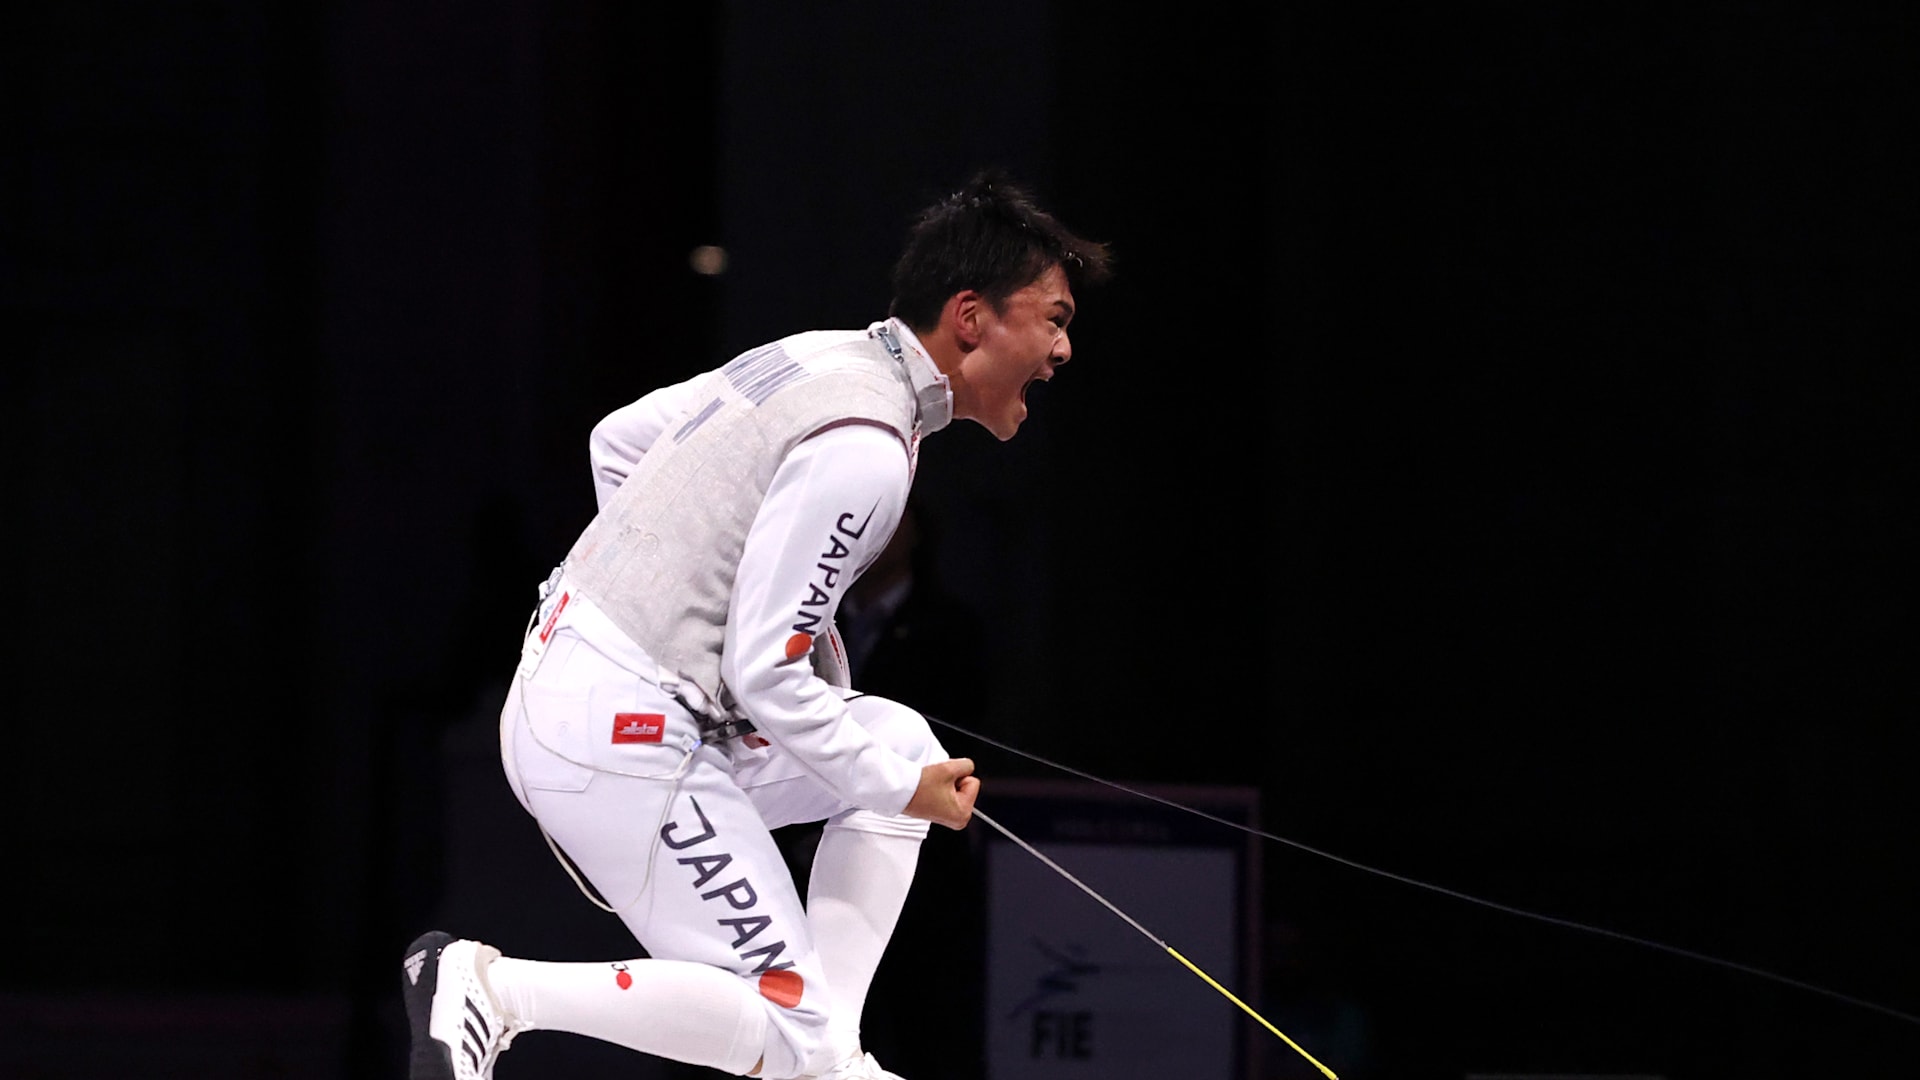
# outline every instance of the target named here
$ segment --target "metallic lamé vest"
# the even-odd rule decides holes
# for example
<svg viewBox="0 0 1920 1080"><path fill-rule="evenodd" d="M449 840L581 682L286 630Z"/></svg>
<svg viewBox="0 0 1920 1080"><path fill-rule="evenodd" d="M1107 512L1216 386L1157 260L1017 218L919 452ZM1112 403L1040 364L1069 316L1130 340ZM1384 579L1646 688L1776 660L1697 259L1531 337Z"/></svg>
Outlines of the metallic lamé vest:
<svg viewBox="0 0 1920 1080"><path fill-rule="evenodd" d="M661 435L574 545L565 562L567 579L659 664L662 683L692 684L705 697L706 711L718 717L732 705L721 679L721 657L729 602L746 539L779 464L798 442L825 428L849 421L881 424L911 448L918 418L915 388L903 366L875 336L812 331L744 353L708 376L694 399L701 403L684 420ZM834 685L848 685L843 659L824 642L812 651L816 671Z"/></svg>

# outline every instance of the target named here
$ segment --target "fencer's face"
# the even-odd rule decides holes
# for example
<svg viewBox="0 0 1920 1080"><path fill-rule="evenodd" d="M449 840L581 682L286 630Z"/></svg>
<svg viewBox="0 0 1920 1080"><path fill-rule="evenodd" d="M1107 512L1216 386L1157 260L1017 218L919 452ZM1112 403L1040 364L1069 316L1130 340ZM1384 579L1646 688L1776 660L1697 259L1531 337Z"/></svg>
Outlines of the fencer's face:
<svg viewBox="0 0 1920 1080"><path fill-rule="evenodd" d="M977 344L962 360L958 378L953 380L955 415L974 419L1003 441L1011 438L1027 415L1026 394L1034 382L1051 379L1057 367L1071 359L1071 345L1066 328L1074 316L1074 302L1065 273L1055 264L1032 283L1010 295L998 311L982 300L975 311L973 329Z"/></svg>

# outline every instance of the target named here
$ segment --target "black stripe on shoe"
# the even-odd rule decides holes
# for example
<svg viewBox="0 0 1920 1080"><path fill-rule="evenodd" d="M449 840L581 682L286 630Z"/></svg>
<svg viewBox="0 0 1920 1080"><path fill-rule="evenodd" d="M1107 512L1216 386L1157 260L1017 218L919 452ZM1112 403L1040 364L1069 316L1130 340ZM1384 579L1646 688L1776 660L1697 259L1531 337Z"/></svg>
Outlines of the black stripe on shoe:
<svg viewBox="0 0 1920 1080"><path fill-rule="evenodd" d="M472 998L468 997L464 1002L466 1009L479 1024L487 1039L491 1039L491 1032L483 1014Z"/></svg>

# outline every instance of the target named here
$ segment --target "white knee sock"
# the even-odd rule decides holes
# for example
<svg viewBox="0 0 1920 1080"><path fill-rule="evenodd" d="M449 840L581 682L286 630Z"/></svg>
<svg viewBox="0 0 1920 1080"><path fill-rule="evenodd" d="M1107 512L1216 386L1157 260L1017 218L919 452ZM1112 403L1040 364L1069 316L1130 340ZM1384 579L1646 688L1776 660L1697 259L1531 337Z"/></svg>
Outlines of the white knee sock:
<svg viewBox="0 0 1920 1080"><path fill-rule="evenodd" d="M553 963L501 957L484 974L502 1008L528 1030L556 1030L590 1036L653 1055L745 1076L761 1060L766 1050L768 1027L764 1002L749 984L731 973L704 964L643 958L619 963Z"/></svg>
<svg viewBox="0 0 1920 1080"><path fill-rule="evenodd" d="M909 892L925 832L923 822L920 828L879 832L830 824L823 831L813 863L808 893L808 919L825 974L830 1005L827 1044L834 1062L842 1060L860 1050L860 1021L868 991Z"/></svg>

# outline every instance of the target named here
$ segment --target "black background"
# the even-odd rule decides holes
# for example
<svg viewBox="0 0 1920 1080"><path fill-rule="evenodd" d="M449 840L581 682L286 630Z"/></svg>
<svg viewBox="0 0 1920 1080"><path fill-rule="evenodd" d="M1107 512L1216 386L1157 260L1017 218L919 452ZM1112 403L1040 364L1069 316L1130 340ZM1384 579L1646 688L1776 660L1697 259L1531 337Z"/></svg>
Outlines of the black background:
<svg viewBox="0 0 1920 1080"><path fill-rule="evenodd" d="M996 2L907 15L873 1L794 12L499 1L464 5L45 5L16 19L0 53L0 307L14 686L5 795L10 937L0 961L0 1033L23 1076L139 1075L112 1047L137 1046L152 1076L394 1076L392 958L427 920L459 911L524 954L599 957L625 939L576 903L484 756L532 588L591 514L584 434L609 409L774 335L879 317L887 264L911 211L987 162L1014 167L1079 231L1114 244L1120 277L1082 300L1073 361L1006 447L970 427L928 441L919 489L943 524L942 570L985 620L991 704L974 723L1020 746L1125 780L1257 786L1268 829L1421 880L1785 974L1912 1014L1916 983L1913 626L1914 17L1900 5L1288 5L1265 12ZM1680 1076L1910 1075L1920 1025L1749 975L1476 907L1276 846L1265 854L1264 1005L1346 1077L1628 1073ZM501 901L457 901L466 849L497 861ZM965 888L915 898L917 932L965 917ZM956 738L991 780L1039 769ZM719 279L686 268L695 244L724 243L734 262ZM889 1008L876 1043L915 1023ZM1273 1076L1314 1075L1273 1052ZM300 1073L268 1059L302 1045Z"/></svg>

